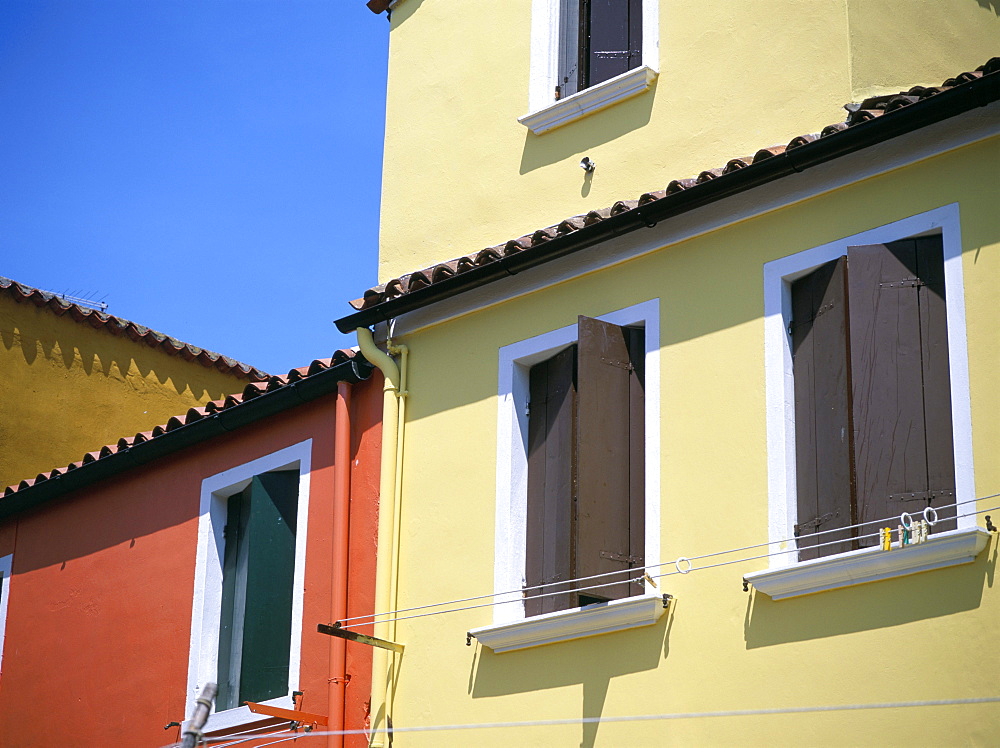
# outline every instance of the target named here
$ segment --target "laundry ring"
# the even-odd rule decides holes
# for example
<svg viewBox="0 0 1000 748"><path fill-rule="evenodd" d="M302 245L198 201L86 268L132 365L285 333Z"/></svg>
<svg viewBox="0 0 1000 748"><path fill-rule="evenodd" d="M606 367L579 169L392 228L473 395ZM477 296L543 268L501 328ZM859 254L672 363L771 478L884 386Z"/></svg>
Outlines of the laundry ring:
<svg viewBox="0 0 1000 748"><path fill-rule="evenodd" d="M682 556L678 558L675 562L675 567L678 572L682 574L687 574L693 569L693 565L690 559ZM686 564L686 568L682 568L684 564Z"/></svg>
<svg viewBox="0 0 1000 748"><path fill-rule="evenodd" d="M930 526L936 525L938 521L938 514L936 510L933 506L927 506L923 511L924 518Z"/></svg>
<svg viewBox="0 0 1000 748"><path fill-rule="evenodd" d="M905 529L910 531L913 527L913 519L911 515L907 512L903 512L900 516L900 522Z"/></svg>

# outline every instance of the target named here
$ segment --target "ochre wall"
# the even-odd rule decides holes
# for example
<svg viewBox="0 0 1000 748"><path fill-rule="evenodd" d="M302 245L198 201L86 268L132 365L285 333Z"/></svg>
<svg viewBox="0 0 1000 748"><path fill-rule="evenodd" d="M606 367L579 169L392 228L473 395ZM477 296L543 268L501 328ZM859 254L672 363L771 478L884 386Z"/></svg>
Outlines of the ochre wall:
<svg viewBox="0 0 1000 748"><path fill-rule="evenodd" d="M397 604L403 608L490 593L494 588L498 348L574 323L578 314L595 316L655 298L660 302L661 560L768 542L768 495L762 267L766 262L956 202L960 208L977 497L1000 494L999 428L996 416L1000 409L997 283L1000 278L999 137L660 249L651 254L398 338L411 349ZM396 725L463 724L988 697L996 697L1000 603L995 578L998 543L995 535L973 564L776 602L756 591L742 592L741 575L767 567L766 559L667 577L660 589L676 596L674 608L655 626L498 655L481 646L464 647L464 632L492 621L489 607L398 622L398 640L408 643L392 716ZM1000 731L1000 710L993 704L901 709L482 730L460 734L476 746L772 745L989 745ZM401 746L447 745L456 732L403 735ZM994 499L979 503L980 510L1000 504ZM711 209L724 216L725 203Z"/></svg>
<svg viewBox="0 0 1000 748"><path fill-rule="evenodd" d="M380 281L507 241L572 216L665 187L670 180L684 178L845 119L843 105L873 93L897 92L916 84L935 85L1000 53L1000 15L996 3L983 0L837 0L825 3L794 0L673 0L660 2L659 75L651 91L542 135L534 135L516 119L527 113L532 0L509 0L491 4L487 14L479 3L462 0L404 0L392 13L384 162L379 274ZM589 176L577 166L584 155L596 161L597 169Z"/></svg>
<svg viewBox="0 0 1000 748"><path fill-rule="evenodd" d="M312 437L313 441L300 684L302 710L327 715L330 637L317 633L314 625L331 621L332 526L334 453L335 395L330 395L247 428L95 485L0 526L0 555L14 554L0 689L0 742L5 748L90 745L160 746L180 739L179 729L163 730L167 722L183 720L188 706L186 692L200 492L202 479ZM382 380L378 377L353 387L351 541L349 615L370 611L373 603ZM348 728L361 729L370 686L371 658L367 647L348 647ZM358 748L366 743L361 737L347 743Z"/></svg>
<svg viewBox="0 0 1000 748"><path fill-rule="evenodd" d="M248 380L111 333L27 302L17 302L5 293L0 293L0 487L11 485L45 471L79 461L86 452L163 423L191 407L242 390Z"/></svg>

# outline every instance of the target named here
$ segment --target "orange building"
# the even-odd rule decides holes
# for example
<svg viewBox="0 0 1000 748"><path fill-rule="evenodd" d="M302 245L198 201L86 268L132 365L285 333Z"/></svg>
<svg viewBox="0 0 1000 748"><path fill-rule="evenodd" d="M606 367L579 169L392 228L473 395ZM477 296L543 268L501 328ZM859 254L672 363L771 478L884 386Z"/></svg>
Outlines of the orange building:
<svg viewBox="0 0 1000 748"><path fill-rule="evenodd" d="M380 444L381 378L359 354L340 351L333 358L246 386L244 392L194 408L162 425L88 453L79 461L7 488L0 502L0 744L6 747L92 745L158 746L178 742L205 682L218 682L221 690L205 734L288 731L290 721L252 712L245 702L312 714L318 730L365 727L372 657L368 647L318 633L317 625L372 611ZM330 745L365 745L363 735L330 739Z"/></svg>

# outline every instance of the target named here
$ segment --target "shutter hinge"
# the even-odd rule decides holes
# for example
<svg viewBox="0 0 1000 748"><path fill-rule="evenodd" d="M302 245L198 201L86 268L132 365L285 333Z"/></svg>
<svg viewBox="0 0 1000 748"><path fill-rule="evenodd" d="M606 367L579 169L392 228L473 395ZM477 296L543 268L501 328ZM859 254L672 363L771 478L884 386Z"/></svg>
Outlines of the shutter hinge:
<svg viewBox="0 0 1000 748"><path fill-rule="evenodd" d="M644 559L643 557L628 555L606 551L601 551L599 555L601 558L621 562L633 564L637 563L639 564L643 563Z"/></svg>
<svg viewBox="0 0 1000 748"><path fill-rule="evenodd" d="M955 498L955 491L951 490L931 490L929 491L903 492L889 495L890 501L930 501L936 498Z"/></svg>
<svg viewBox="0 0 1000 748"><path fill-rule="evenodd" d="M908 278L900 281L879 283L879 288L886 288L890 289L895 288L907 288L925 286L925 282L918 278Z"/></svg>
<svg viewBox="0 0 1000 748"><path fill-rule="evenodd" d="M632 54L629 50L617 51L597 51L592 54L599 59L627 59Z"/></svg>
<svg viewBox="0 0 1000 748"><path fill-rule="evenodd" d="M605 358L603 357L599 360L603 363L619 368L629 371L633 371L634 367L632 363L628 361L621 361Z"/></svg>
<svg viewBox="0 0 1000 748"><path fill-rule="evenodd" d="M806 522L794 525L794 533L797 537L803 530L813 529L817 528L824 523L839 515L839 511L835 513L827 513Z"/></svg>

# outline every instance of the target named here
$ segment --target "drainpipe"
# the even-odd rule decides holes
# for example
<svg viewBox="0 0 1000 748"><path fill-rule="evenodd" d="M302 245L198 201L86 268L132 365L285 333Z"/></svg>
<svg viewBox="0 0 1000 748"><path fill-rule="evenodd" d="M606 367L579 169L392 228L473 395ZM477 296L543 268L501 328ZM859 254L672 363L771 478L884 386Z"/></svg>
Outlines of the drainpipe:
<svg viewBox="0 0 1000 748"><path fill-rule="evenodd" d="M338 385L335 418L334 473L334 496L332 538L333 545L332 594L332 621L344 620L348 615L349 522L351 487L351 440L350 399L351 389L347 382L342 381ZM329 665L328 714L328 729L335 732L344 730L345 724L347 674L346 669L346 641L332 636ZM344 748L344 735L329 735L328 748Z"/></svg>
<svg viewBox="0 0 1000 748"><path fill-rule="evenodd" d="M402 459L401 423L404 413L402 406L403 391L400 368L393 359L375 345L371 330L357 327L356 333L360 350L367 360L381 370L384 376L379 515L376 565L375 612L385 612L393 609L396 506L398 498L397 471ZM392 700L389 688L391 681L389 652L377 647L373 652L372 688L370 708L371 730L370 748L385 748L391 720L389 712ZM395 634L395 623L375 622L374 637L392 640ZM388 345L390 352L399 354L405 367L407 347Z"/></svg>

